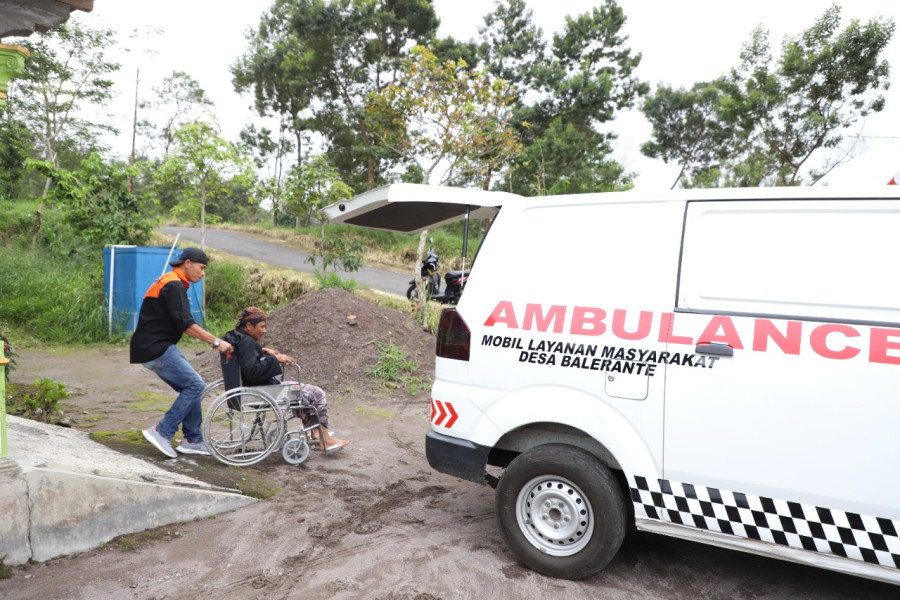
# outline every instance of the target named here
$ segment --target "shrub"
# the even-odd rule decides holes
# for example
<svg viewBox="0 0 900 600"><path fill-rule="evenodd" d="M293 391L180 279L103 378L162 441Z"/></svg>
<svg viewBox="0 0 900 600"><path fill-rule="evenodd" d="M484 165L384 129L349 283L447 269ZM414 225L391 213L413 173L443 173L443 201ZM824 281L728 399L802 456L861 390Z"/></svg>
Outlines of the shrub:
<svg viewBox="0 0 900 600"><path fill-rule="evenodd" d="M403 349L391 343L386 344L375 342L379 352L377 363L366 368L366 373L382 380L390 387L398 385L405 387L410 394L414 394L421 390L427 389L427 385L422 378L413 375L417 370L417 363Z"/></svg>
<svg viewBox="0 0 900 600"><path fill-rule="evenodd" d="M34 381L34 385L31 392L24 395L18 400L10 404L10 411L24 416L31 419L38 420L48 423L52 418L60 413L59 401L71 396L66 390L66 384L47 378L42 378Z"/></svg>

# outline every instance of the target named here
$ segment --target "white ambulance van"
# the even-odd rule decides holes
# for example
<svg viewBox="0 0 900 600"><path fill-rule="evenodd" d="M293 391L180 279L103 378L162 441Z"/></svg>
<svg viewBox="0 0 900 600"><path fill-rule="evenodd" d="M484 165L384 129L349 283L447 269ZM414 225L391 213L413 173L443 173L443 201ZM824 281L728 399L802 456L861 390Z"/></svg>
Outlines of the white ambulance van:
<svg viewBox="0 0 900 600"><path fill-rule="evenodd" d="M652 193L633 192L530 198L479 191L400 184L374 190L326 210L332 221L411 232L466 216L495 217L473 263L469 281L458 306L444 309L438 333L431 429L426 436L427 458L433 469L496 488L496 513L507 542L525 564L542 574L579 579L598 572L614 557L629 527L900 584L900 425L900 190L891 186L847 192L824 188L718 189Z"/></svg>

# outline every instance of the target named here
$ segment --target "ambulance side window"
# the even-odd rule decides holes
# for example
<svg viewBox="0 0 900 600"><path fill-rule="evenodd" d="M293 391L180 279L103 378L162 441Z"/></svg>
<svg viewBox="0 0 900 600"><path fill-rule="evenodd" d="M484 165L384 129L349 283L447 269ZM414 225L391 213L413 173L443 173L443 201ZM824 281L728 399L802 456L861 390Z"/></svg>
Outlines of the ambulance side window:
<svg viewBox="0 0 900 600"><path fill-rule="evenodd" d="M852 321L900 322L900 279L892 266L900 254L900 201L805 200L797 201L689 202L687 208L677 302L677 310L695 312L719 312Z"/></svg>

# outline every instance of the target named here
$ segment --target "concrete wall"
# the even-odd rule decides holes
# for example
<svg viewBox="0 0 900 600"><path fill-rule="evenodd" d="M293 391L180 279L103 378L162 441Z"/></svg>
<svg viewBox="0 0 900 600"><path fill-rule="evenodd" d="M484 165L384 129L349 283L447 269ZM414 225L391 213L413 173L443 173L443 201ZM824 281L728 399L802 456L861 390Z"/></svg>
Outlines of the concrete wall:
<svg viewBox="0 0 900 600"><path fill-rule="evenodd" d="M9 457L0 461L0 557L6 565L22 564L30 560L43 561L59 556L88 550L119 536L173 523L190 521L241 507L256 501L251 498L164 470L138 458L122 455L91 440L81 432L9 416L7 429L9 436Z"/></svg>

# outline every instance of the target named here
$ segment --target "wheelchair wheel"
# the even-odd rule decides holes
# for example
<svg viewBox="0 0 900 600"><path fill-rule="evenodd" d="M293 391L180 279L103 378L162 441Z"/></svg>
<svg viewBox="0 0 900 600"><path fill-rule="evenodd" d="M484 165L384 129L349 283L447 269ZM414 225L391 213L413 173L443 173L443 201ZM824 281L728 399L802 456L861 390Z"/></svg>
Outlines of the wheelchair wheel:
<svg viewBox="0 0 900 600"><path fill-rule="evenodd" d="M225 391L224 383L224 379L220 378L206 385L201 396L201 404L206 405Z"/></svg>
<svg viewBox="0 0 900 600"><path fill-rule="evenodd" d="M284 430L284 420L280 409L272 398L264 392L250 388L241 387L231 390L217 397L207 411L203 424L204 439L210 451L219 461L232 466L248 466L260 462L280 446Z"/></svg>
<svg viewBox="0 0 900 600"><path fill-rule="evenodd" d="M298 465L302 463L308 458L310 450L308 443L303 436L298 438L293 438L285 442L282 451L283 457L286 462L293 465Z"/></svg>

